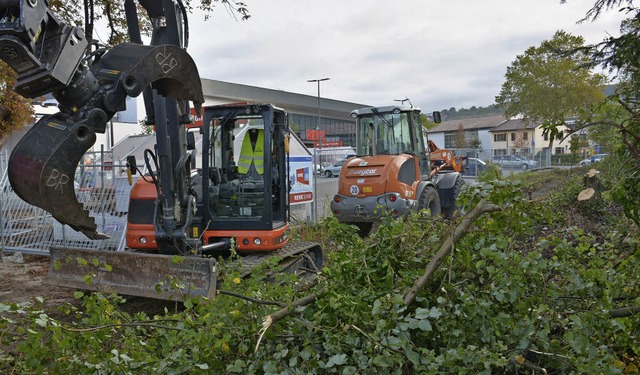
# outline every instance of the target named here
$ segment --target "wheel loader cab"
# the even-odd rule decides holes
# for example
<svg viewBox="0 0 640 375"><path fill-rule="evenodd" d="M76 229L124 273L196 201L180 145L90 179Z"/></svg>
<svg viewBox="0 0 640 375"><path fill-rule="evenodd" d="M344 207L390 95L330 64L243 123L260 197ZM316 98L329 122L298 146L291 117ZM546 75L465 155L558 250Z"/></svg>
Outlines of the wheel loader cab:
<svg viewBox="0 0 640 375"><path fill-rule="evenodd" d="M368 108L351 112L357 123L356 146L356 153L360 156L395 155L406 154L419 157L419 166L421 174L425 175L428 171L428 162L425 155L425 147L422 132L419 109L405 106L393 107Z"/></svg>

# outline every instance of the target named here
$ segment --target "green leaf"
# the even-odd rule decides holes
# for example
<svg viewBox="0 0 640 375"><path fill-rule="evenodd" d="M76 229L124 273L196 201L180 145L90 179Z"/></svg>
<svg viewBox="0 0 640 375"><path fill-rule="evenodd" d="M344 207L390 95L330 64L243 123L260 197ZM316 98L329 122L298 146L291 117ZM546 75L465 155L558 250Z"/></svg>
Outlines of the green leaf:
<svg viewBox="0 0 640 375"><path fill-rule="evenodd" d="M194 308L193 307L194 305L192 300L188 298L189 299L186 299L183 303L184 306L188 309Z"/></svg>
<svg viewBox="0 0 640 375"><path fill-rule="evenodd" d="M417 308L415 312L415 319L421 320L422 319L427 319L430 315L430 310L425 308Z"/></svg>
<svg viewBox="0 0 640 375"><path fill-rule="evenodd" d="M171 257L171 262L174 264L180 264L184 263L185 259L185 257L183 256L175 255Z"/></svg>
<svg viewBox="0 0 640 375"><path fill-rule="evenodd" d="M428 319L427 321L426 319L424 320L420 320L418 324L418 328L423 331L432 331L432 326Z"/></svg>
<svg viewBox="0 0 640 375"><path fill-rule="evenodd" d="M325 364L324 368L329 368L333 367L337 365L342 365L346 363L347 358L346 354L338 354L329 358L328 362Z"/></svg>
<svg viewBox="0 0 640 375"><path fill-rule="evenodd" d="M429 317L432 318L438 318L442 316L442 312L437 308L436 307L432 307L429 312Z"/></svg>
<svg viewBox="0 0 640 375"><path fill-rule="evenodd" d="M78 264L78 265L82 267L87 266L88 262L84 259L79 257L77 257L76 260Z"/></svg>

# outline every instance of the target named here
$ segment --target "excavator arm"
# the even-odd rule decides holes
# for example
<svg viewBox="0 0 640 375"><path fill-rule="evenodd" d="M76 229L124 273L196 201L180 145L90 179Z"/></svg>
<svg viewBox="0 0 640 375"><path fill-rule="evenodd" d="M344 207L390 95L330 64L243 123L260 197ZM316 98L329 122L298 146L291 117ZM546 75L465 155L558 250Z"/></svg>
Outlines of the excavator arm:
<svg viewBox="0 0 640 375"><path fill-rule="evenodd" d="M25 97L34 98L50 93L58 101L60 112L42 117L17 144L10 157L8 170L10 183L17 195L27 202L48 211L59 221L83 233L91 239L105 238L97 229L95 221L77 200L74 189L75 170L84 153L95 143L96 133L104 133L108 122L116 112L124 110L127 96L135 97L145 91L145 103L153 104L149 118L162 114L163 128L167 127L167 116L180 117L177 110L179 102L192 101L198 112L204 100L197 67L180 43L176 32L167 31L167 26L154 26L153 45L126 43L118 45L102 54L90 52L90 43L80 28L64 24L50 11L45 0L0 0L0 56L18 75L14 90ZM169 24L175 30L176 19L166 15L176 13L175 0L141 1L156 25ZM187 197L183 194L180 202L170 201L162 207L188 204ZM175 235L170 227L168 236ZM165 170L172 170L166 166L160 167Z"/></svg>

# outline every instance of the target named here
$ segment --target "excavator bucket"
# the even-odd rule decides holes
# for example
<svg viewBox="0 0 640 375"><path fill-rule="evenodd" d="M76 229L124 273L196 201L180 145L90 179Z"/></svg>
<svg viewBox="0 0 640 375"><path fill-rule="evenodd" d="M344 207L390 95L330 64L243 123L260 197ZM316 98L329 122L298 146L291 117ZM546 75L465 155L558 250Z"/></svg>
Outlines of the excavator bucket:
<svg viewBox="0 0 640 375"><path fill-rule="evenodd" d="M194 61L183 49L173 46L146 46L131 44L122 44L113 48L90 68L101 82L112 82L113 91L99 91L94 94L93 107L88 104L76 113L59 113L42 117L23 137L14 149L10 158L8 168L9 179L16 194L25 201L51 213L55 219L83 233L90 239L105 239L105 235L98 233L95 221L77 200L74 187L75 170L84 153L96 142L96 132L104 133L108 119L116 112L125 109L126 96L137 96L150 84L159 94L182 100L191 100L198 111L204 100L199 76Z"/></svg>
<svg viewBox="0 0 640 375"><path fill-rule="evenodd" d="M50 248L50 269L43 282L52 285L104 292L114 292L121 294L168 300L182 301L188 296L201 296L213 299L216 293L217 265L215 259L192 256L172 256L124 251L102 251L62 248Z"/></svg>
<svg viewBox="0 0 640 375"><path fill-rule="evenodd" d="M44 116L27 132L13 150L8 165L8 171L9 179L14 190L19 197L25 201L51 213L55 219L70 226L74 229L83 233L91 239L102 239L107 237L96 231L97 227L95 221L77 200L74 187L74 178L76 167L86 150L94 144L96 138L95 133L81 123L70 124L63 120L61 114L49 116Z"/></svg>

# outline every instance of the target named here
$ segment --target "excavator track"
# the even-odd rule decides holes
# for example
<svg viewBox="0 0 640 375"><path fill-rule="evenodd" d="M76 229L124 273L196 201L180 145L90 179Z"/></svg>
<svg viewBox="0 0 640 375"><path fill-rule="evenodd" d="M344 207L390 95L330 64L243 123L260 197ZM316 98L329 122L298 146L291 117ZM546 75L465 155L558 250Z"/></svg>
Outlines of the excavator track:
<svg viewBox="0 0 640 375"><path fill-rule="evenodd" d="M282 248L273 252L248 255L241 258L240 273L241 277L248 277L252 270L256 267L275 257L279 257L282 259L280 263L280 269L285 272L299 272L309 270L319 272L323 266L323 251L319 244L311 242L301 242L290 242Z"/></svg>

